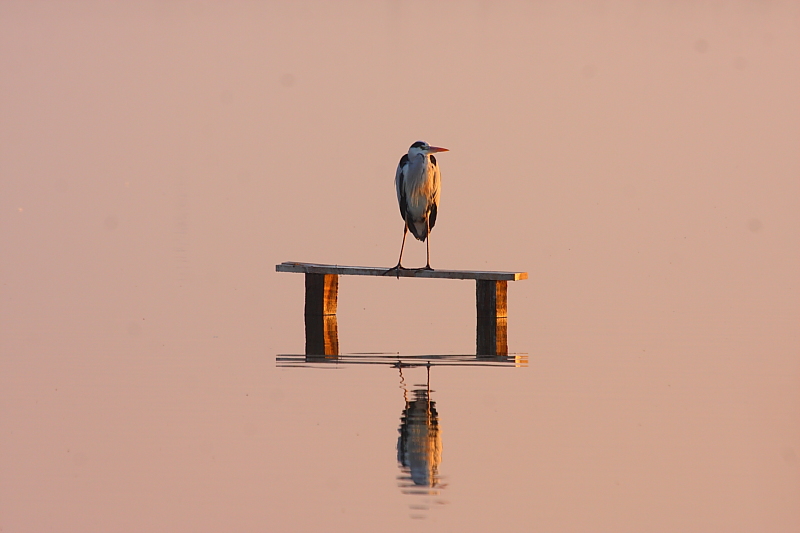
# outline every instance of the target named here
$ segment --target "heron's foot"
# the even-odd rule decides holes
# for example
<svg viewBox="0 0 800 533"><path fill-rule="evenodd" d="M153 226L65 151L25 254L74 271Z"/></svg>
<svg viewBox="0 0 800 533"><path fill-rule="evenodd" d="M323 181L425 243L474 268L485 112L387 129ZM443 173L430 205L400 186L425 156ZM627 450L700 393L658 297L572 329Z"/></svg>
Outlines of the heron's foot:
<svg viewBox="0 0 800 533"><path fill-rule="evenodd" d="M408 270L407 268L403 267L402 267L399 262L396 266L389 269L382 274L383 275L387 275L393 272L397 274L398 280L399 278L399 271L402 270Z"/></svg>

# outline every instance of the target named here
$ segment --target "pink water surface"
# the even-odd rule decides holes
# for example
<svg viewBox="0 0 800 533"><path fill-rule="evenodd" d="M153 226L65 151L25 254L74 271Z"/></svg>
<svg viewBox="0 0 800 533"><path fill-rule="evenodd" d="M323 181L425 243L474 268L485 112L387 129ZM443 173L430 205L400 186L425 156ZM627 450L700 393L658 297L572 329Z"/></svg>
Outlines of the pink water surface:
<svg viewBox="0 0 800 533"><path fill-rule="evenodd" d="M301 531L795 532L800 525L800 4L763 2L5 2L0 3L0 532ZM274 270L282 260L392 266L403 234L393 188L395 165L410 143L422 139L441 146L442 200L431 242L432 267L528 271L530 279L509 284L508 350L527 356L527 366L441 366L400 369L387 365L282 366L278 356L303 353L303 277ZM338 337L342 353L469 354L475 351L474 283L466 281L341 277ZM425 385L435 403L437 430L430 432L438 486L409 495L397 457L398 431L413 391ZM403 263L424 265L425 245L409 240Z"/></svg>

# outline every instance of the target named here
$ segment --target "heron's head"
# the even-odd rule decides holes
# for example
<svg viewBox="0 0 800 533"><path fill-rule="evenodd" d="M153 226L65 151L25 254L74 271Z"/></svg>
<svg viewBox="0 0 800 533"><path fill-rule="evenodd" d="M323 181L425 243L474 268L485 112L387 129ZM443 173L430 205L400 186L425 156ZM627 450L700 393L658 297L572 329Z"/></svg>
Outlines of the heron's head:
<svg viewBox="0 0 800 533"><path fill-rule="evenodd" d="M418 141L413 143L409 149L408 152L409 157L414 157L420 154L426 155L440 152L449 151L448 149L439 147L430 146L427 142L423 141Z"/></svg>

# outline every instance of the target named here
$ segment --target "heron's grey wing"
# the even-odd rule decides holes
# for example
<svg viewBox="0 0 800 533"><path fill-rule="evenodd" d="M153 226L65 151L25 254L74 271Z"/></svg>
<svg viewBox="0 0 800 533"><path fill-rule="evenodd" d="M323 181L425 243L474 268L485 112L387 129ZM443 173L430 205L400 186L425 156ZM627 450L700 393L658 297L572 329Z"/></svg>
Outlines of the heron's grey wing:
<svg viewBox="0 0 800 533"><path fill-rule="evenodd" d="M435 203L430 207L428 222L429 220L429 225L428 227L429 231L432 230L435 224L437 216L438 207L436 203Z"/></svg>
<svg viewBox="0 0 800 533"><path fill-rule="evenodd" d="M430 157L432 165L433 181L432 202L429 211L429 229L433 228L436 221L441 188L441 181L440 170L435 158L432 154Z"/></svg>
<svg viewBox="0 0 800 533"><path fill-rule="evenodd" d="M396 172L395 183L398 202L401 215L404 221L406 220L407 204L404 184L405 176L405 171L408 161L408 155L404 154L400 160Z"/></svg>

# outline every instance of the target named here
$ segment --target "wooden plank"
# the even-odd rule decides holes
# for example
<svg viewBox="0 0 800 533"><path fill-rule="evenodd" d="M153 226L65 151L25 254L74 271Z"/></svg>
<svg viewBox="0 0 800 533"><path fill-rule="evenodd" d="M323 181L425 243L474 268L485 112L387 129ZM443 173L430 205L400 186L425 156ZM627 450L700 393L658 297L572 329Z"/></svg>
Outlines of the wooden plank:
<svg viewBox="0 0 800 533"><path fill-rule="evenodd" d="M275 266L277 272L289 272L311 274L357 275L372 276L430 278L461 279L504 281L511 281L528 279L528 272L479 271L467 270L445 270L441 269L431 270L407 270L393 271L387 274L388 267L374 267L333 265L292 262L285 262Z"/></svg>

